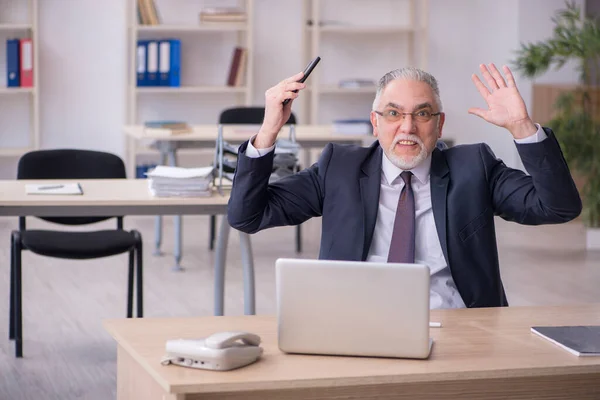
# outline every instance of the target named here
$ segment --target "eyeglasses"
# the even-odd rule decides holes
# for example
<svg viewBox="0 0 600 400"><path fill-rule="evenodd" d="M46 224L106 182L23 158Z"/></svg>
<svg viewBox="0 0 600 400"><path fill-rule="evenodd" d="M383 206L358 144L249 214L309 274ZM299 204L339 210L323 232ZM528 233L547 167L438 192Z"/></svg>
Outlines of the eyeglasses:
<svg viewBox="0 0 600 400"><path fill-rule="evenodd" d="M391 122L396 122L400 120L400 119L404 119L406 115L411 115L415 122L424 123L429 121L435 116L442 114L441 112L434 113L429 110L419 110L411 113L403 112L393 109L387 109L382 112L375 110L373 111L383 117L386 121Z"/></svg>

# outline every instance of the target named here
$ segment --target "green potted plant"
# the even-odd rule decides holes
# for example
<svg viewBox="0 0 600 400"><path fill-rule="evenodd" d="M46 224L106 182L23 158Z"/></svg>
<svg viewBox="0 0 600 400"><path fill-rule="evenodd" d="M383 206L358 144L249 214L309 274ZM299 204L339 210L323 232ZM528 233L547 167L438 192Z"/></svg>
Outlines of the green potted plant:
<svg viewBox="0 0 600 400"><path fill-rule="evenodd" d="M600 87L600 27L595 19L581 17L580 9L573 2L566 2L566 9L558 11L552 20L555 24L552 37L542 42L522 44L517 53L517 57L513 64L522 75L531 78L541 75L552 67L559 69L568 61L576 61L580 73L579 83L574 90L567 91L560 95L555 105L555 116L548 123L555 133L571 170L583 183L580 189L584 208L582 215L584 223L588 228L588 247L600 246L592 244L594 236L600 239L600 105L598 98Z"/></svg>

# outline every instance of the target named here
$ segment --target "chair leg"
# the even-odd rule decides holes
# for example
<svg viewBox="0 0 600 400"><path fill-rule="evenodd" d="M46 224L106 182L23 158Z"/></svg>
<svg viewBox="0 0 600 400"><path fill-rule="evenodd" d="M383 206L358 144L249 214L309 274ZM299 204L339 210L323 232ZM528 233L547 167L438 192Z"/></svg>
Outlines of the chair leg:
<svg viewBox="0 0 600 400"><path fill-rule="evenodd" d="M301 229L301 225L297 225L296 228L296 251L297 253L301 253L302 251L302 240Z"/></svg>
<svg viewBox="0 0 600 400"><path fill-rule="evenodd" d="M15 288L15 267L14 256L15 252L14 239L14 231L11 235L10 258L10 279L9 302L9 340L13 340L15 338L14 325L14 313L15 309L14 304Z"/></svg>
<svg viewBox="0 0 600 400"><path fill-rule="evenodd" d="M136 302L137 308L137 317L142 319L143 315L143 245L141 235L138 231L133 231L137 239L136 252L136 256L137 260L136 265L137 269L136 273L137 277L137 288L136 292L137 296Z"/></svg>
<svg viewBox="0 0 600 400"><path fill-rule="evenodd" d="M211 214L210 219L210 225L209 244L209 248L210 250L214 250L215 239L216 235L216 216Z"/></svg>
<svg viewBox="0 0 600 400"><path fill-rule="evenodd" d="M133 301L134 279L134 268L135 252L135 248L129 251L128 275L127 292L127 318L133 318Z"/></svg>
<svg viewBox="0 0 600 400"><path fill-rule="evenodd" d="M20 232L14 232L14 264L15 268L14 283L14 317L15 355L17 358L21 358L23 353L23 338L22 315L22 287L21 252L22 249Z"/></svg>

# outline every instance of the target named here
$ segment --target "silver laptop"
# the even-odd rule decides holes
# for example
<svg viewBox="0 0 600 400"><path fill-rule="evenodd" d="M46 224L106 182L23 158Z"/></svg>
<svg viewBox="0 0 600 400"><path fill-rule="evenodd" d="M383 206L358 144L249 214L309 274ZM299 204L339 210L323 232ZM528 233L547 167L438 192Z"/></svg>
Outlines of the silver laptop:
<svg viewBox="0 0 600 400"><path fill-rule="evenodd" d="M432 342L429 337L429 297L430 271L426 265L292 259L277 259L276 264L277 314L278 318L278 341L280 350L291 353L412 358L427 358L430 354Z"/></svg>

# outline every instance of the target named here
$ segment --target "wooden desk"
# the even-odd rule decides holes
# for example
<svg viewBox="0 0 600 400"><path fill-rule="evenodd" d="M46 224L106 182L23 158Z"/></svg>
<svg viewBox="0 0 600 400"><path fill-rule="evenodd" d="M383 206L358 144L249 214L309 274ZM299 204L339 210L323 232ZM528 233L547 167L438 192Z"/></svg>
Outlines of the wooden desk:
<svg viewBox="0 0 600 400"><path fill-rule="evenodd" d="M109 179L87 180L72 180L80 183L83 190L84 195L27 195L24 187L28 183L64 183L70 180L55 180L32 181L24 180L0 180L0 216L93 216L116 215L150 215L161 214L165 215L184 214L225 214L229 197L216 194L210 197L180 198L165 198L153 197L150 193L148 187L148 181L144 179Z"/></svg>
<svg viewBox="0 0 600 400"><path fill-rule="evenodd" d="M414 360L292 355L278 351L276 318L267 316L255 316L122 320L106 320L103 325L118 343L118 399L204 399L350 399L600 399L600 357L577 357L529 331L532 325L600 324L600 304L564 307L523 307L432 311L430 320L443 322L443 327L430 329L434 344L429 360ZM227 372L205 371L160 364L166 340L174 338L199 338L222 330L245 330L259 334L263 338L264 356L259 362L241 369Z"/></svg>
<svg viewBox="0 0 600 400"><path fill-rule="evenodd" d="M72 180L81 184L84 195L27 195L25 189L27 183L43 183L48 184L69 182L69 180L49 180L39 181L17 180L0 180L0 216L40 216L53 217L78 216L179 215L183 214L198 215L213 215L226 214L229 195L222 196L215 192L212 197L181 198L183 197L167 198L153 197L149 192L147 179L99 179L97 180ZM226 262L226 253L230 228L225 217L222 222L216 246L215 265L215 315L222 315L224 307L224 285ZM245 313L250 315L255 313L255 297L253 259L249 235L240 232L240 242L245 280L244 281Z"/></svg>

